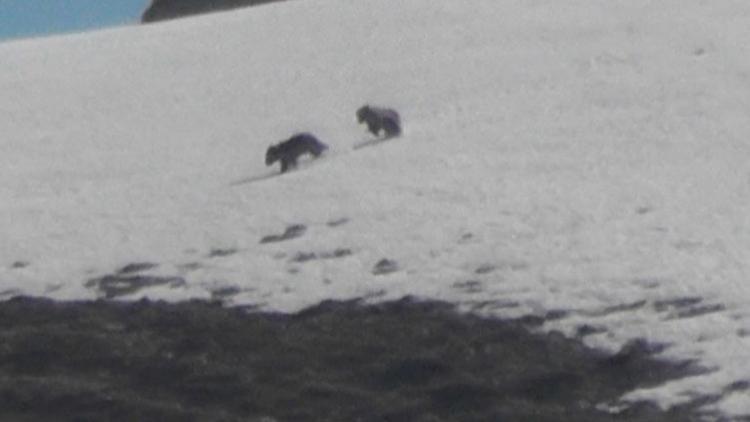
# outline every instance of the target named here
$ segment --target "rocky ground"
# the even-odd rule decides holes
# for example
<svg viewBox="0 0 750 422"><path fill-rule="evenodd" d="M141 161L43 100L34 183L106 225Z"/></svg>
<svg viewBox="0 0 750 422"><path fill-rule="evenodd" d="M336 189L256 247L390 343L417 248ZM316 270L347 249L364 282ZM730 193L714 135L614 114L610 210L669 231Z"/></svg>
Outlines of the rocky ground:
<svg viewBox="0 0 750 422"><path fill-rule="evenodd" d="M142 22L145 23L153 22L215 11L227 10L242 7L253 6L267 3L279 0L152 0L149 6L144 12L142 16Z"/></svg>
<svg viewBox="0 0 750 422"><path fill-rule="evenodd" d="M644 403L615 414L604 411L604 407L631 389L690 374L696 370L691 364L658 362L648 357L659 347L633 341L614 356L584 348L580 342L555 334L534 334L530 327L541 322L534 319L503 321L458 314L449 304L405 299L373 306L356 302L325 302L296 314L263 313L248 309L223 307L219 303L200 301L171 304L147 301L128 303L103 300L92 302L62 302L22 297L0 303L0 421L423 421L696 421L698 402L666 412Z"/></svg>

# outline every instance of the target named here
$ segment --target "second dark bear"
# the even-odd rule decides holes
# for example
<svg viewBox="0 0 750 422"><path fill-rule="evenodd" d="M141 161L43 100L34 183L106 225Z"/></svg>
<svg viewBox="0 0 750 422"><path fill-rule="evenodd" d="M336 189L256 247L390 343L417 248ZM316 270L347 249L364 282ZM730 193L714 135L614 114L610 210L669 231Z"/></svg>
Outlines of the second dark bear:
<svg viewBox="0 0 750 422"><path fill-rule="evenodd" d="M308 153L317 158L329 147L320 141L314 136L308 133L299 133L286 140L268 148L266 155L266 165L271 165L278 161L281 163L281 172L283 173L292 168L296 167L298 157L304 154Z"/></svg>
<svg viewBox="0 0 750 422"><path fill-rule="evenodd" d="M359 108L356 113L357 118L359 123L366 123L369 131L378 137L382 128L386 138L399 137L402 131L400 116L395 110L387 108L375 107L366 105Z"/></svg>

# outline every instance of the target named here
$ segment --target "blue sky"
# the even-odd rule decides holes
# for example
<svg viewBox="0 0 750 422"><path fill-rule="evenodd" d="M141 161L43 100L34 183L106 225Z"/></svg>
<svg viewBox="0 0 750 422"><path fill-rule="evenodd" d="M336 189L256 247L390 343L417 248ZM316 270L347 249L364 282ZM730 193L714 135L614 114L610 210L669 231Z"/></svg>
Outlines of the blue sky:
<svg viewBox="0 0 750 422"><path fill-rule="evenodd" d="M0 41L11 38L17 38L52 34L66 32L78 32L83 30L138 22L142 12L151 0L0 0Z"/></svg>

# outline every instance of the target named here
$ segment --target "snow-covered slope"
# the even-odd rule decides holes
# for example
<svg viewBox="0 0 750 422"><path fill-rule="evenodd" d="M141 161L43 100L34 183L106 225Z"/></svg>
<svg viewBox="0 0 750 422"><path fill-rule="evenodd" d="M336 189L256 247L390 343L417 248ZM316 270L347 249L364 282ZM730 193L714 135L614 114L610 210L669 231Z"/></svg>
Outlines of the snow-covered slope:
<svg viewBox="0 0 750 422"><path fill-rule="evenodd" d="M584 323L597 329L586 342L613 350L635 336L671 344L664 356L697 359L712 372L632 394L628 398L659 398L666 406L698 395L726 393L714 406L731 415L749 415L750 345L750 145L750 43L750 4L733 0L472 1L434 0L311 0L271 5L160 24L71 36L0 44L0 292L6 296L23 293L67 299L96 297L100 293L90 281L136 261L159 264L144 274L183 278L123 296L177 299L225 294L231 304L256 304L270 309L293 310L325 298L372 297L374 301L411 294L460 302L468 309L505 316L566 310L544 327L574 334ZM313 132L332 146L327 158L295 172L272 178L263 162L266 146L301 130ZM354 120L354 110L366 102L393 106L403 114L406 132L403 138L355 150L353 146L369 138ZM259 242L295 223L307 227L300 237L278 242ZM375 263L385 258L399 263L396 272L375 275Z"/></svg>

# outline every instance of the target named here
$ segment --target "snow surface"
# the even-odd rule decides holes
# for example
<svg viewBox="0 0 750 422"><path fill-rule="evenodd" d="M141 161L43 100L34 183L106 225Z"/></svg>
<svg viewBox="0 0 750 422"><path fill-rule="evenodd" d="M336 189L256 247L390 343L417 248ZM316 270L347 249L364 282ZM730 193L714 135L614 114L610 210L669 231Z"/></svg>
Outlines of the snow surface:
<svg viewBox="0 0 750 422"><path fill-rule="evenodd" d="M146 273L184 277L183 287L158 286L127 296L175 300L210 297L212 291L236 287L229 303L292 311L327 298L369 297L379 301L410 294L459 302L467 309L505 317L565 309L569 313L543 327L572 334L584 323L604 331L584 337L589 344L612 350L636 336L670 344L663 356L696 359L712 372L629 394L625 399L658 399L665 407L704 394L720 394L734 382L750 380L750 172L750 99L750 3L737 0L567 0L476 0L469 3L452 0L311 0L276 4L159 24L0 44L0 291L5 296L22 293L65 299L97 297L85 282L137 261L160 264ZM304 129L332 146L327 158L281 177L259 178L273 171L263 163L266 146ZM352 146L369 139L353 112L367 102L399 109L407 130L402 138L355 150ZM736 388L710 407L731 415L750 415L750 392ZM280 233L292 223L308 227L303 236L282 242L260 243L262 237ZM383 257L398 262L398 271L375 276L373 268ZM298 253L314 253L325 258L296 262ZM352 254L334 257L336 249L349 249ZM210 256L215 249L229 250L221 256Z"/></svg>

